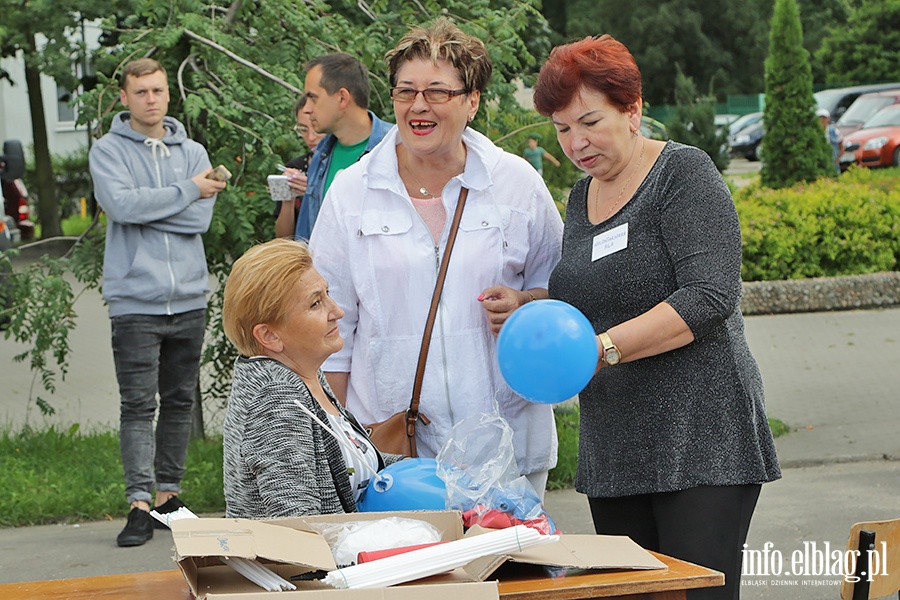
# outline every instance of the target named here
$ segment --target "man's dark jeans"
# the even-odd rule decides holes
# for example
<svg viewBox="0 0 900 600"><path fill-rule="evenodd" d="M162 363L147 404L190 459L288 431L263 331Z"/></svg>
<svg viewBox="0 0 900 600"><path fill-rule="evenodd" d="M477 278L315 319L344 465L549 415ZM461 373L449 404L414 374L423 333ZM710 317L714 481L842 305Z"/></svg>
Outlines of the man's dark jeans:
<svg viewBox="0 0 900 600"><path fill-rule="evenodd" d="M175 315L125 315L112 317L112 345L121 401L120 426L120 445L128 502L143 501L152 504L152 490L179 492L192 425L192 406L197 393L200 357L205 329L205 310L197 310ZM157 391L159 395L159 415L154 436L154 419L157 407Z"/></svg>

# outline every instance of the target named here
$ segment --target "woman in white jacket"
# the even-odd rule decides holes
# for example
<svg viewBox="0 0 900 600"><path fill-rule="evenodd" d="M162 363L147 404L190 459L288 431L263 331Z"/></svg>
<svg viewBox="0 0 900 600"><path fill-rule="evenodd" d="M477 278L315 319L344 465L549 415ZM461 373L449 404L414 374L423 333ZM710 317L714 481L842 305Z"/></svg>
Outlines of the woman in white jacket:
<svg viewBox="0 0 900 600"><path fill-rule="evenodd" d="M339 323L345 347L327 360L323 368L335 393L363 423L378 422L408 408L422 336L437 275L461 187L470 189L450 262L429 351L420 408L431 424L417 426L417 444L420 456L434 456L445 442L449 429L462 418L481 413L499 413L512 426L517 465L542 495L548 471L556 462L556 434L551 407L531 403L514 394L503 381L496 360L496 334L513 309L546 296L549 276L561 253L562 220L541 177L526 161L501 149L467 126L476 114L492 68L483 43L442 18L427 28L415 27L387 54L397 125L371 153L334 179L310 239L318 267L331 285L331 294L347 314Z"/></svg>

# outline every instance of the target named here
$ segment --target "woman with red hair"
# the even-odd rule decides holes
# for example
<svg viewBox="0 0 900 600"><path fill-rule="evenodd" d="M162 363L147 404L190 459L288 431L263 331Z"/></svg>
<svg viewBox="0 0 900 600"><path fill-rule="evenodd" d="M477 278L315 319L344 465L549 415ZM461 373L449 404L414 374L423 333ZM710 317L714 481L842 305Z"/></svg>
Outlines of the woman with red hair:
<svg viewBox="0 0 900 600"><path fill-rule="evenodd" d="M781 477L766 414L761 376L745 339L740 304L741 241L739 223L730 192L708 155L694 147L648 139L641 135L641 74L626 46L606 35L555 48L535 84L535 105L556 127L558 140L566 156L588 175L572 188L567 209L561 259L550 278L549 295L578 307L591 321L598 334L598 371L580 396L581 426L576 489L587 494L597 534L626 534L643 547L723 571L726 587L688 592L688 598L739 598L742 550L762 483Z"/></svg>

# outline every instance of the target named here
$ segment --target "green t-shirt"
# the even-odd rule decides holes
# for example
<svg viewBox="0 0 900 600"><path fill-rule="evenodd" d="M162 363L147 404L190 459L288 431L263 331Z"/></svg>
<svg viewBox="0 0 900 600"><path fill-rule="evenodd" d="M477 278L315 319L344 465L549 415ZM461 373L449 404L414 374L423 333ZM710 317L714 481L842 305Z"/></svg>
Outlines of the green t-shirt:
<svg viewBox="0 0 900 600"><path fill-rule="evenodd" d="M326 177L323 193L327 192L335 176L342 170L357 162L364 152L368 144L369 138L366 139L356 144L348 146L336 143L333 150L329 167Z"/></svg>
<svg viewBox="0 0 900 600"><path fill-rule="evenodd" d="M530 162L534 168L540 171L543 166L543 158L545 151L542 147L537 147L535 148L526 148L523 153L524 158Z"/></svg>

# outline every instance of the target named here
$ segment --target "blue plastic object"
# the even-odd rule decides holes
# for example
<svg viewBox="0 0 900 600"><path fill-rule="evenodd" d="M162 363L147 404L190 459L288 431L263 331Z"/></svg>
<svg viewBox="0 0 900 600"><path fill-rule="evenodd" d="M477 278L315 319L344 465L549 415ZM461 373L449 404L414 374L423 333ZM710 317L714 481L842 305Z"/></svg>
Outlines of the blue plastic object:
<svg viewBox="0 0 900 600"><path fill-rule="evenodd" d="M381 470L378 478L372 477L356 508L361 512L405 511L414 510L444 510L446 503L446 487L444 482L437 474L437 461L432 458L410 458L390 465Z"/></svg>
<svg viewBox="0 0 900 600"><path fill-rule="evenodd" d="M560 300L541 300L524 305L515 311L507 320L500 331L497 351L500 370L507 384L518 394L532 402L550 404L564 401L580 392L594 376L598 358L598 346L592 325L578 309Z"/></svg>

